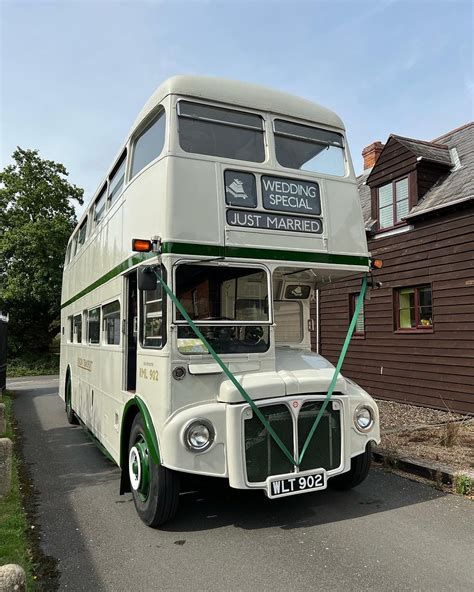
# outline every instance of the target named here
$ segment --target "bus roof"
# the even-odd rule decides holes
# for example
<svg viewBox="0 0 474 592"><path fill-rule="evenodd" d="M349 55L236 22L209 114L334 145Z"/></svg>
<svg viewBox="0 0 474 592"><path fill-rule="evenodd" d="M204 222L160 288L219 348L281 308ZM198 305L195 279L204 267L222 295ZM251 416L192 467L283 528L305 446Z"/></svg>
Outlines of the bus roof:
<svg viewBox="0 0 474 592"><path fill-rule="evenodd" d="M174 76L163 82L156 90L144 106L134 124L134 130L142 121L167 95L174 94L181 95L239 106L262 111L268 111L334 127L340 129L344 129L344 125L339 116L332 111L311 101L258 85L212 77L190 76Z"/></svg>

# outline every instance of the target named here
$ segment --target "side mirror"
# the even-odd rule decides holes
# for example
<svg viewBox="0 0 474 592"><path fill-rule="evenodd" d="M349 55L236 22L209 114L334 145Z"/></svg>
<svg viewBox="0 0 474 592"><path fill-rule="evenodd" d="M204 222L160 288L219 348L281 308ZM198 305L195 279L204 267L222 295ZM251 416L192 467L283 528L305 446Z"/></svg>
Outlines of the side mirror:
<svg viewBox="0 0 474 592"><path fill-rule="evenodd" d="M139 267L137 274L137 282L139 290L147 290L151 291L156 290L158 280L152 268L148 267Z"/></svg>

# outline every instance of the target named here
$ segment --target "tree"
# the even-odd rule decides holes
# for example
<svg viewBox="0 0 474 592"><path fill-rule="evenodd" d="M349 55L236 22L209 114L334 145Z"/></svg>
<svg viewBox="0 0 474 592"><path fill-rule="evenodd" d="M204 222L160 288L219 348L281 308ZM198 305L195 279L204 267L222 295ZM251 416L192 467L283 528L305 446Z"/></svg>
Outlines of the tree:
<svg viewBox="0 0 474 592"><path fill-rule="evenodd" d="M83 190L67 181L68 172L62 164L40 158L37 150L24 150L18 147L12 156L14 164L7 166L0 174L0 311L9 314L9 347L11 355L21 355L31 352L45 351L60 330L60 298L64 255L69 237L76 223L74 201L83 204Z"/></svg>

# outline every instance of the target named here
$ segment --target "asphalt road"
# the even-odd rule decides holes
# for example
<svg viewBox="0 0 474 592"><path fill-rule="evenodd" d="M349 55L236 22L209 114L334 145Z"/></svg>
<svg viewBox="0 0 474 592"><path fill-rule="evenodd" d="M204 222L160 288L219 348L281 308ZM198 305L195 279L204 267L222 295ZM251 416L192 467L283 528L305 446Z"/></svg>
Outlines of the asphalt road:
<svg viewBox="0 0 474 592"><path fill-rule="evenodd" d="M327 491L270 501L262 493L231 490L220 481L206 480L192 484L197 490L182 495L179 515L173 523L161 530L152 530L142 524L135 512L131 495L119 496L119 470L99 452L82 429L68 425L62 403L57 394L57 380L49 377L10 380L9 388L19 394L13 406L24 436L24 453L39 495L38 508L44 552L59 559L60 590L111 591L205 590L210 591L233 590L286 591L292 590L345 591L373 590L440 591L474 589L474 506L471 501L439 492L427 486L375 469L362 485L350 492Z"/></svg>

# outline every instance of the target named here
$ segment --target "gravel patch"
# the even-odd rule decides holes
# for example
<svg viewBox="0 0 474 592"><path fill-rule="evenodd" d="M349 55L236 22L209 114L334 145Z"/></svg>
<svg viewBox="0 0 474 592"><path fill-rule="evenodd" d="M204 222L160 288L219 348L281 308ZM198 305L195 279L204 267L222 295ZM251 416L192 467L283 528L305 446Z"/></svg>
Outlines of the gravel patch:
<svg viewBox="0 0 474 592"><path fill-rule="evenodd" d="M390 401L380 400L376 400L379 410L380 415L381 433L391 432L390 431L436 424L443 424L448 422L472 419L474 419L470 416L444 411Z"/></svg>
<svg viewBox="0 0 474 592"><path fill-rule="evenodd" d="M395 456L406 456L439 462L450 466L457 471L473 472L474 464L474 417L450 412L437 410L389 401L376 400L379 408L382 438L381 447L387 452Z"/></svg>

